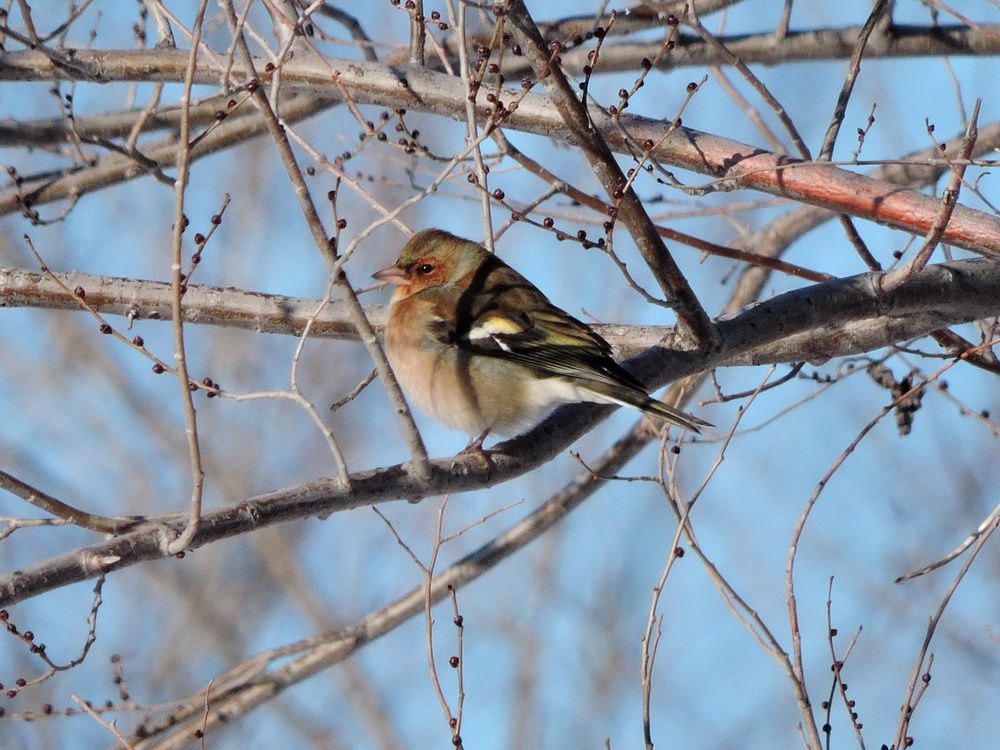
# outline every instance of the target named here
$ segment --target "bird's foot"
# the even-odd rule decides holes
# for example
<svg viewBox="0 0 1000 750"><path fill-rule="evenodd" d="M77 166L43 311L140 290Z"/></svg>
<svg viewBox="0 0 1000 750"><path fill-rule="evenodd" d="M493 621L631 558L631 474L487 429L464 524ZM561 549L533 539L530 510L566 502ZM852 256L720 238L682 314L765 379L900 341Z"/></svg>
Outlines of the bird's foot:
<svg viewBox="0 0 1000 750"><path fill-rule="evenodd" d="M487 473L487 478L491 474L496 465L492 459L491 452L483 448L483 444L491 430L488 428L476 438L470 441L466 447L461 451L459 455L475 456L480 461Z"/></svg>

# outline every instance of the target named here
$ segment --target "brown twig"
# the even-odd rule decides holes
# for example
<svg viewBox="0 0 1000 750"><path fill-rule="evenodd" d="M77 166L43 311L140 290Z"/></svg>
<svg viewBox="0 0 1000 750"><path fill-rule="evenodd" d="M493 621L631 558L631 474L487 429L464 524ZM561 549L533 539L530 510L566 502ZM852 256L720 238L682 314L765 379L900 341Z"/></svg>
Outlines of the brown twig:
<svg viewBox="0 0 1000 750"><path fill-rule="evenodd" d="M699 405L706 405L714 403L721 403L750 397L762 392L778 387L796 377L804 366L806 362L799 362L793 364L789 372L782 376L766 384L765 386L730 394L722 394L720 391L716 398L710 399L706 399L699 401Z"/></svg>
<svg viewBox="0 0 1000 750"><path fill-rule="evenodd" d="M415 475L426 481L431 473L424 444L400 389L372 327L365 315L356 294L338 264L336 250L330 247L329 241L284 129L260 86L253 90L254 100L264 117L265 124L276 146L297 200L318 251L330 269L336 288L349 309L352 321L374 364L394 406L400 427L410 449ZM234 31L238 52L247 71L254 74L254 63L242 34ZM236 18L231 0L226 1L228 20L235 31Z"/></svg>
<svg viewBox="0 0 1000 750"><path fill-rule="evenodd" d="M184 206L190 168L190 150L189 145L191 129L187 106L192 88L207 0L200 0L193 26L193 34L184 86L177 160L178 171L175 183L175 202L171 272L171 304L174 353L177 371L177 381L181 394L192 479L189 519L181 533L176 538L164 540L165 554L176 554L187 549L198 532L201 520L204 479L196 412L189 383L182 310L182 257L183 235L188 222Z"/></svg>
<svg viewBox="0 0 1000 750"><path fill-rule="evenodd" d="M860 626L848 644L842 657L838 657L834 640L838 631L833 625L832 606L833 575L829 580L826 606L827 618L827 641L830 651L833 676L829 697L825 703L827 720L823 728L826 736L827 748L829 750L831 734L830 721L831 717L832 701L834 691L839 693L849 716L859 748L865 750L865 745L862 733L862 724L858 720L855 702L847 697L847 685L843 679L843 669L859 638L862 630Z"/></svg>
<svg viewBox="0 0 1000 750"><path fill-rule="evenodd" d="M876 425L896 407L940 378L943 374L962 361L960 357L942 367L926 379L918 383L884 407L862 428L848 446L844 449L819 481L805 504L793 531L788 547L785 571L785 593L792 643L794 675L802 690L806 691L806 682L802 652L802 638L799 626L799 616L795 592L794 571L796 558L806 523L820 496L836 472L843 466L847 459ZM939 610L941 612L950 594L974 558L974 553L970 557ZM936 622L932 621L924 646L928 645ZM976 547L977 552L986 538L981 537ZM910 692L908 692L904 704L904 710L909 704ZM917 665L918 671L923 658L923 650ZM901 720L900 733L906 731ZM904 711L908 722L908 712Z"/></svg>
<svg viewBox="0 0 1000 750"><path fill-rule="evenodd" d="M926 266L937 247L955 210L966 167L964 163L952 167L952 175L946 188L942 191L941 204L937 216L928 231L924 242L913 258L908 264L885 275L882 282L883 288L892 289L911 278ZM971 155L978 135L978 117L982 100L977 99L967 127L962 149L962 160L967 161ZM929 130L933 129L928 125Z"/></svg>
<svg viewBox="0 0 1000 750"><path fill-rule="evenodd" d="M832 159L834 148L839 131L845 117L847 108L861 65L861 60L866 48L870 36L883 16L892 4L892 0L876 0L873 8L859 35L850 59L847 73L836 103L833 114L817 158L828 161Z"/></svg>
<svg viewBox="0 0 1000 750"><path fill-rule="evenodd" d="M132 529L144 522L144 518L121 518L107 517L87 512L74 507L18 479L5 471L0 470L0 487L28 503L72 524L101 533L116 535Z"/></svg>
<svg viewBox="0 0 1000 750"><path fill-rule="evenodd" d="M924 638L919 649L912 673L904 694L896 736L895 747L908 747L907 734L916 706L930 682L930 669L933 662L933 654L928 658L928 651L938 626L953 595L987 541L1000 525L1000 513L993 513L989 524L980 534L963 565L950 584L943 597L940 604L929 620ZM919 692L914 697L919 679L922 684ZM927 669L923 668L927 659Z"/></svg>
<svg viewBox="0 0 1000 750"><path fill-rule="evenodd" d="M71 700L79 706L82 711L99 724L110 732L124 750L133 750L134 746L124 737L118 729L114 721L109 722L104 720L89 704L78 696L74 694L70 696Z"/></svg>
<svg viewBox="0 0 1000 750"><path fill-rule="evenodd" d="M918 569L907 572L895 579L895 583L901 583L927 574L947 564L962 554L985 535L992 533L996 526L1000 517L1000 505L997 505L987 516L972 533L967 536L957 547L939 559Z"/></svg>

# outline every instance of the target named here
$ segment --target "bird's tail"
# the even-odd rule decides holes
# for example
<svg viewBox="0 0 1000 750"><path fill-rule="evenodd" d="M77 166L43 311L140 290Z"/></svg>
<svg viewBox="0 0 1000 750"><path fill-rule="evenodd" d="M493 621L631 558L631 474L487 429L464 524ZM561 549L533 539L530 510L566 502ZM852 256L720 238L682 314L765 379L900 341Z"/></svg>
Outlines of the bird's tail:
<svg viewBox="0 0 1000 750"><path fill-rule="evenodd" d="M647 415L696 433L700 433L700 427L714 427L711 423L675 408L657 399L648 396L640 403L632 405Z"/></svg>
<svg viewBox="0 0 1000 750"><path fill-rule="evenodd" d="M621 387L591 387L590 390L602 400L636 409L653 418L699 434L701 427L714 427L711 423L682 411L648 395L642 391Z"/></svg>

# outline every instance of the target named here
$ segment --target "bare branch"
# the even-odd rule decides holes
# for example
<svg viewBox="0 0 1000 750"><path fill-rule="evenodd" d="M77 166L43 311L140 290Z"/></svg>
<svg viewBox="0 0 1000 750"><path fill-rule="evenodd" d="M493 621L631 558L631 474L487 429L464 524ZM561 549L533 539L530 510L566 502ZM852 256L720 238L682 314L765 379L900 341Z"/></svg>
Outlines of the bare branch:
<svg viewBox="0 0 1000 750"><path fill-rule="evenodd" d="M646 118L622 115L619 124L600 112L591 112L590 120L611 150L630 154L628 136L640 142L651 140L658 145L651 155L659 161L714 177L717 187L752 189L875 221L904 231L926 235L938 214L938 202L930 197L825 164L806 162L777 155L754 146L682 127L663 137L672 126ZM393 68L360 61L325 58L322 64L294 59L282 66L284 86L334 97L347 90L355 102L405 108L455 117L464 113L465 85L458 78L420 68ZM181 81L186 57L176 49L135 52L94 53L79 51L73 56L76 67L111 80ZM1000 218L957 205L941 241L979 253L995 253L1000 246ZM506 114L503 126L566 139L571 132L548 97L528 93L515 110ZM0 54L0 80L59 80L73 78L74 71L60 68L38 51ZM209 62L200 62L196 83L216 83L219 73ZM0 213L21 210L17 194L0 195ZM504 88L503 97L518 98L522 93ZM44 203L48 197L41 190L32 203ZM479 116L489 116L485 106Z"/></svg>
<svg viewBox="0 0 1000 750"><path fill-rule="evenodd" d="M626 363L635 375L653 387L716 366L825 359L868 350L915 337L950 324L1000 314L1000 262L974 259L927 267L908 282L888 293L880 292L874 274L864 274L781 295L719 323L720 348L709 355L654 349ZM560 409L533 430L497 445L491 451L491 466L484 466L478 456L463 456L430 462L429 484L399 466L351 475L350 490L338 480L325 479L248 499L230 507L202 515L202 527L192 543L194 547L295 518L329 514L388 500L466 491L504 482L545 463L615 410L607 406L579 405ZM139 531L25 568L0 579L0 607L58 587L161 556L157 532Z"/></svg>
<svg viewBox="0 0 1000 750"><path fill-rule="evenodd" d="M72 506L18 479L5 471L0 471L0 489L4 489L28 503L49 513L56 517L81 527L100 532L115 535L134 528L142 523L142 518L110 518L86 512Z"/></svg>
<svg viewBox="0 0 1000 750"><path fill-rule="evenodd" d="M847 106L860 70L862 57L865 52L867 43L872 32L891 6L891 0L877 0L869 17L858 36L856 45L851 55L849 69L837 101L831 122L818 155L819 160L831 160L838 133L846 113Z"/></svg>
<svg viewBox="0 0 1000 750"><path fill-rule="evenodd" d="M837 60L850 58L863 27L854 26L842 28L824 28L790 31L778 40L773 32L733 36L719 35L718 40L744 62L775 65L798 61ZM891 25L887 34L878 36L865 52L868 59L892 59L929 56L993 56L1000 53L1000 24L982 25L982 32L959 25L939 26ZM675 51L658 62L657 67L666 70L727 64L728 56L709 43L692 34L682 34L677 37ZM644 58L652 59L658 45L654 42L618 42L605 44L602 51L602 69L604 73L635 70L639 61ZM579 75L586 64L586 49L569 50L564 56L564 69L570 74ZM502 72L512 78L527 72L526 66L509 59ZM703 3L698 2L699 14L704 16Z"/></svg>
<svg viewBox="0 0 1000 750"><path fill-rule="evenodd" d="M607 142L593 126L591 117L586 108L576 97L559 67L557 46L550 55L546 50L544 41L522 0L515 0L508 5L507 16L537 76L541 80L577 146L581 149L605 191L614 201L619 219L628 229L678 317L679 324L697 348L709 348L714 342L714 331L711 322L684 276L660 238L654 225L615 159Z"/></svg>

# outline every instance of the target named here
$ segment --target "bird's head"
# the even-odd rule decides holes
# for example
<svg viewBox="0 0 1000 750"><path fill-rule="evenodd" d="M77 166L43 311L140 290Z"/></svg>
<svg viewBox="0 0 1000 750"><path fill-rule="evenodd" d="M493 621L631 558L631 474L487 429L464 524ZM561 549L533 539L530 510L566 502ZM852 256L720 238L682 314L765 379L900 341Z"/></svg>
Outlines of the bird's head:
<svg viewBox="0 0 1000 750"><path fill-rule="evenodd" d="M475 272L491 256L486 250L476 243L437 229L428 229L416 233L403 248L395 263L373 274L374 279L399 286L394 298L406 298L425 289L448 284L460 284L462 280Z"/></svg>

